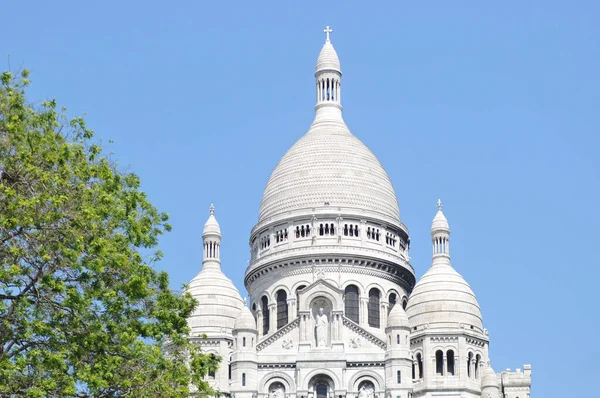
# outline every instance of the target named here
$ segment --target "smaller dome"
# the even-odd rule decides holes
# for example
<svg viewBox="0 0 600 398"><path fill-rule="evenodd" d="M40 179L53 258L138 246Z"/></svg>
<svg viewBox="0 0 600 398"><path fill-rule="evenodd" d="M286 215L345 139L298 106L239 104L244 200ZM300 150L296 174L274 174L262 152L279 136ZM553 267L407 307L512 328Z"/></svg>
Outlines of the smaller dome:
<svg viewBox="0 0 600 398"><path fill-rule="evenodd" d="M464 327L474 329L483 334L482 314L474 292L465 280L448 262L443 259L435 262L427 272L418 281L410 295L406 311L409 318L411 328L426 325L430 328Z"/></svg>
<svg viewBox="0 0 600 398"><path fill-rule="evenodd" d="M388 316L387 325L388 328L397 327L404 327L408 329L410 328L408 317L400 302L393 307Z"/></svg>
<svg viewBox="0 0 600 398"><path fill-rule="evenodd" d="M337 53L329 40L327 40L324 45L318 57L316 67L316 72L325 71L336 71L341 73L340 62Z"/></svg>
<svg viewBox="0 0 600 398"><path fill-rule="evenodd" d="M209 235L216 235L220 237L221 237L221 231L220 226L216 219L214 215L214 211L215 211L214 205L211 204L210 211L210 215L204 226L203 232L202 236L205 237Z"/></svg>
<svg viewBox="0 0 600 398"><path fill-rule="evenodd" d="M235 321L234 330L250 330L255 331L257 330L256 326L256 322L249 308L245 305L244 305Z"/></svg>
<svg viewBox="0 0 600 398"><path fill-rule="evenodd" d="M498 379L496 374L492 368L491 366L488 366L482 377L482 381L481 386L482 389L487 387L498 388Z"/></svg>
<svg viewBox="0 0 600 398"><path fill-rule="evenodd" d="M448 221L447 220L441 209L442 207L442 202L438 198L438 210L433 220L431 230L432 235L437 232L445 231L449 233L450 230Z"/></svg>
<svg viewBox="0 0 600 398"><path fill-rule="evenodd" d="M192 330L192 334L205 333L210 337L216 335L230 334L240 311L244 304L239 292L230 279L226 277L219 267L205 267L189 284L187 290L199 303L192 314L188 319L188 323Z"/></svg>

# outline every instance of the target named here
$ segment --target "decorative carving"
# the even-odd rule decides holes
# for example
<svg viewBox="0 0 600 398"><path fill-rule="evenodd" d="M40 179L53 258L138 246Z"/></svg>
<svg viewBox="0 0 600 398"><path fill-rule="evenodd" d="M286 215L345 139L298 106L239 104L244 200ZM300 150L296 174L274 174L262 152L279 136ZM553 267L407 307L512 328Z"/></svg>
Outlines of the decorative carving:
<svg viewBox="0 0 600 398"><path fill-rule="evenodd" d="M276 341L283 336L288 333L299 325L299 318L297 318L281 328L271 335L267 337L257 345L257 352L262 350Z"/></svg>
<svg viewBox="0 0 600 398"><path fill-rule="evenodd" d="M380 347L385 350L387 345L386 342L378 338L349 319L343 316L343 325L347 327L369 342Z"/></svg>
<svg viewBox="0 0 600 398"><path fill-rule="evenodd" d="M374 386L370 381L366 381L362 383L361 384L358 394L358 398L374 398L375 390Z"/></svg>
<svg viewBox="0 0 600 398"><path fill-rule="evenodd" d="M291 338L287 338L282 341L282 346L283 348L288 350L292 348L293 348L293 341Z"/></svg>
<svg viewBox="0 0 600 398"><path fill-rule="evenodd" d="M359 348L361 345L361 339L358 337L353 337L351 338L350 339L350 344L349 344L351 348Z"/></svg>

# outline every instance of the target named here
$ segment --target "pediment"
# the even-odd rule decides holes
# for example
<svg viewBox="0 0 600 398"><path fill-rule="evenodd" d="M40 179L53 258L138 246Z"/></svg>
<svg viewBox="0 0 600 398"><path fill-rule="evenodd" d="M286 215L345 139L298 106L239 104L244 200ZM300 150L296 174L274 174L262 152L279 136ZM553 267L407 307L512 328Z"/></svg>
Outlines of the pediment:
<svg viewBox="0 0 600 398"><path fill-rule="evenodd" d="M299 311L310 311L312 302L317 299L324 299L330 302L331 310L336 311L343 311L343 291L330 282L323 279L319 279L300 291L298 295L299 297L298 307Z"/></svg>

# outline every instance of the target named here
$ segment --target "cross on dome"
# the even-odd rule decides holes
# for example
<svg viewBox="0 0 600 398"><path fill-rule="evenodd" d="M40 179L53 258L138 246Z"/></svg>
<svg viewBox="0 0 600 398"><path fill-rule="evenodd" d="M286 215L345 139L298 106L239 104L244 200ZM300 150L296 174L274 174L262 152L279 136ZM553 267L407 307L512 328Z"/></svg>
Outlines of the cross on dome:
<svg viewBox="0 0 600 398"><path fill-rule="evenodd" d="M437 207L439 211L441 211L443 206L442 203L441 199L438 199L437 203Z"/></svg>
<svg viewBox="0 0 600 398"><path fill-rule="evenodd" d="M330 41L330 34L332 31L332 29L330 29L330 26L326 26L326 29L324 29L324 33L326 33L326 40L329 41Z"/></svg>

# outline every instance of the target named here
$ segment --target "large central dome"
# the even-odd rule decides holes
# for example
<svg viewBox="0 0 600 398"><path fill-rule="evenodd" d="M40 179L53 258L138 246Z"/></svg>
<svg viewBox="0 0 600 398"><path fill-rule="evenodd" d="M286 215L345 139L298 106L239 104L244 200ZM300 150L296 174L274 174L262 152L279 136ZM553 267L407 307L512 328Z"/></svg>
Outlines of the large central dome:
<svg viewBox="0 0 600 398"><path fill-rule="evenodd" d="M397 199L389 177L375 155L358 139L349 130L343 120L341 110L341 73L339 57L328 39L318 57L316 70L317 84L317 100L315 120L307 134L299 140L295 144L282 158L271 175L263 195L259 216L259 225L272 219L305 211L324 210L328 207L336 212L358 212L397 224L401 222Z"/></svg>
<svg viewBox="0 0 600 398"><path fill-rule="evenodd" d="M282 158L273 172L265 189L260 208L259 223L273 217L287 212L326 206L351 210L356 210L379 213L384 218L390 218L396 222L400 222L398 202L391 182L386 172L376 157L359 139L352 135L343 122L324 121L313 125L307 134L299 140L295 144Z"/></svg>

